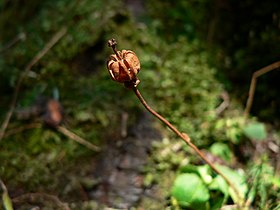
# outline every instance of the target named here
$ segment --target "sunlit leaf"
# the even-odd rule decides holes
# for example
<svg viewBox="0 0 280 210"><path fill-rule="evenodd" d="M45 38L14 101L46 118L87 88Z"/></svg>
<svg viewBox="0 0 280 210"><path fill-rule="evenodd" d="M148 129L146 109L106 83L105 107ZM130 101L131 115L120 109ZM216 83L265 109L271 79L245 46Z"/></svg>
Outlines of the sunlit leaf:
<svg viewBox="0 0 280 210"><path fill-rule="evenodd" d="M246 179L244 175L237 172L238 171L233 170L226 166L218 165L215 166L233 183L237 189L242 199L244 199L246 194L248 190L248 186L246 182ZM238 199L238 197L233 189L229 188L229 194L235 203L241 202ZM226 188L225 187L221 187L223 186L222 182L220 182L219 185L221 188L219 189L223 190L224 194L226 192Z"/></svg>
<svg viewBox="0 0 280 210"><path fill-rule="evenodd" d="M265 127L263 123L251 123L247 125L244 129L244 134L249 138L253 140L258 140L260 141L266 139L267 135L267 133Z"/></svg>
<svg viewBox="0 0 280 210"><path fill-rule="evenodd" d="M212 183L209 185L209 189L213 190L217 190L222 192L223 194L228 195L229 193L229 189L227 184L221 176L218 176L214 178Z"/></svg>
<svg viewBox="0 0 280 210"><path fill-rule="evenodd" d="M172 188L172 194L181 206L186 206L184 207L191 206L196 206L200 204L204 204L208 201L210 196L207 188L204 184L200 177L198 175L190 173L183 173L185 174L180 174L176 179Z"/></svg>
<svg viewBox="0 0 280 210"><path fill-rule="evenodd" d="M204 182L204 183L209 184L212 182L212 178L210 169L208 165L205 165L201 166L196 167L198 168L198 172Z"/></svg>

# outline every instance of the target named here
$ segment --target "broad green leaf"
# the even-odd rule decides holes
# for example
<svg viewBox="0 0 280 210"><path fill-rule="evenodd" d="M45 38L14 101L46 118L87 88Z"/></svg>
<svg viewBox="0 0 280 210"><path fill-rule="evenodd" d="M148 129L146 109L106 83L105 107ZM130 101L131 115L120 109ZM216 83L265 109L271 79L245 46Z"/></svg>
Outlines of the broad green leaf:
<svg viewBox="0 0 280 210"><path fill-rule="evenodd" d="M243 200L248 190L248 187L246 183L246 179L245 176L233 170L228 167L220 165L216 165L217 168L233 183L239 192L240 195ZM235 203L241 202L237 200L239 199L238 198L235 192L230 187L229 190L229 194ZM221 188L224 192L226 192L225 189ZM219 186L221 187L221 185Z"/></svg>
<svg viewBox="0 0 280 210"><path fill-rule="evenodd" d="M208 165L195 166L195 165L188 164L188 165L182 167L180 170L182 173L189 173L196 174L200 176L204 182L204 183L208 184L213 181L212 180L211 171Z"/></svg>
<svg viewBox="0 0 280 210"><path fill-rule="evenodd" d="M213 182L209 185L209 189L212 190L217 190L222 192L223 194L228 195L229 193L229 189L227 184L224 179L220 176L216 176L213 180Z"/></svg>
<svg viewBox="0 0 280 210"><path fill-rule="evenodd" d="M209 199L210 196L207 188L204 184L200 177L196 174L188 173L183 173L185 174L180 174L176 179L172 188L171 193L175 198L181 206L185 207L190 206L195 206L200 205L206 203Z"/></svg>
<svg viewBox="0 0 280 210"><path fill-rule="evenodd" d="M244 129L244 134L249 138L253 140L257 140L260 141L266 139L267 135L267 133L265 127L263 123L251 123L247 125Z"/></svg>

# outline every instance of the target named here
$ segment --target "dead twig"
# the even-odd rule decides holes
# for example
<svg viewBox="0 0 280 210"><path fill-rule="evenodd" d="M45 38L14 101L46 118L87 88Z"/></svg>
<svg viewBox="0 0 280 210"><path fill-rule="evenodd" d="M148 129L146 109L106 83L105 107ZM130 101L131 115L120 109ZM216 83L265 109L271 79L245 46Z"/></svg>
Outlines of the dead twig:
<svg viewBox="0 0 280 210"><path fill-rule="evenodd" d="M66 210L70 210L68 204L62 202L57 196L51 195L44 193L29 193L18 196L12 199L13 203L18 206L19 205L26 203L37 205L51 206L49 205L51 204L55 209Z"/></svg>
<svg viewBox="0 0 280 210"><path fill-rule="evenodd" d="M58 126L56 127L57 131L58 131L71 139L72 139L80 144L81 144L94 151L99 151L100 149L98 146L94 145L86 140L75 134L63 126ZM5 134L5 137L16 134L17 133L23 132L23 131L31 129L43 127L41 123L31 123L33 124L26 125L16 128L8 130Z"/></svg>
<svg viewBox="0 0 280 210"><path fill-rule="evenodd" d="M0 177L0 188L3 192L7 192L7 189L4 183Z"/></svg>
<svg viewBox="0 0 280 210"><path fill-rule="evenodd" d="M95 151L99 151L100 149L99 147L91 143L77 135L69 130L63 126L59 126L58 125L57 130L66 136L82 145L87 147L87 148L92 150Z"/></svg>
<svg viewBox="0 0 280 210"><path fill-rule="evenodd" d="M10 108L3 123L2 124L0 131L0 142L4 136L6 130L8 126L10 120L14 111L19 92L23 80L28 73L35 64L52 48L62 37L66 34L67 30L64 26L60 31L55 34L52 38L45 46L42 50L38 52L38 53L30 62L25 68L23 72L21 74L16 85L14 93L12 99L11 103Z"/></svg>
<svg viewBox="0 0 280 210"><path fill-rule="evenodd" d="M216 111L215 109L217 115L221 115L221 113L225 111L228 107L230 105L230 101L228 93L225 91L221 93L221 97L223 100L223 101L216 109Z"/></svg>
<svg viewBox="0 0 280 210"><path fill-rule="evenodd" d="M253 102L256 86L257 82L257 78L262 75L267 73L280 67L280 61L278 61L276 62L271 64L254 72L252 76L251 81L249 92L249 95L247 100L246 107L244 112L244 116L246 119L251 109Z"/></svg>

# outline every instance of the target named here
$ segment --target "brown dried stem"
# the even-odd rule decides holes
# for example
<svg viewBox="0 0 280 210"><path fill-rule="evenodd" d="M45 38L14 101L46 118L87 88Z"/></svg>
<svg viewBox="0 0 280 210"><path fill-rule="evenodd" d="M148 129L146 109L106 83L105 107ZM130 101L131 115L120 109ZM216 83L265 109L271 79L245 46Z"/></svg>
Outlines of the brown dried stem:
<svg viewBox="0 0 280 210"><path fill-rule="evenodd" d="M63 126L58 126L56 127L57 131L58 131L69 138L86 147L91 150L95 151L99 151L100 149L99 147L93 144L79 136ZM41 127L43 125L40 123L33 123L31 124L9 130L5 133L5 137L19 133L29 129L32 129Z"/></svg>
<svg viewBox="0 0 280 210"><path fill-rule="evenodd" d="M262 75L267 73L280 67L280 61L278 61L276 62L271 64L254 72L252 76L249 92L249 95L247 100L246 107L244 113L244 114L245 119L248 115L251 109L253 102L256 86L257 82L257 78Z"/></svg>
<svg viewBox="0 0 280 210"><path fill-rule="evenodd" d="M119 59L121 60L121 58L116 48L117 42L116 40L112 38L112 40L111 38L108 42L108 46L111 47L112 47L112 49L118 58Z"/></svg>
<svg viewBox="0 0 280 210"><path fill-rule="evenodd" d="M215 111L218 116L220 115L229 107L230 103L230 99L228 93L225 91L221 93L221 97L223 100L223 102L217 107Z"/></svg>
<svg viewBox="0 0 280 210"><path fill-rule="evenodd" d="M7 128L11 118L14 111L19 92L23 80L28 73L35 64L52 48L66 33L67 30L64 26L60 31L55 34L52 38L45 46L42 50L38 52L38 53L30 62L25 68L23 72L21 74L16 85L14 93L12 99L11 103L10 108L3 123L2 124L0 131L0 141L1 141L5 134L5 132Z"/></svg>
<svg viewBox="0 0 280 210"><path fill-rule="evenodd" d="M243 200L241 197L239 192L233 183L209 160L206 157L191 141L189 137L186 133L182 133L168 121L163 117L155 111L147 104L145 100L142 96L140 92L137 88L137 87L132 86L132 89L140 101L149 112L156 117L170 128L173 132L187 143L210 167L226 181L229 186L233 189L235 193L238 198L238 201L241 202L241 206L242 206Z"/></svg>
<svg viewBox="0 0 280 210"><path fill-rule="evenodd" d="M57 130L60 132L71 139L86 147L91 150L95 151L99 151L100 149L99 147L91 143L77 135L63 126L59 126L58 125Z"/></svg>

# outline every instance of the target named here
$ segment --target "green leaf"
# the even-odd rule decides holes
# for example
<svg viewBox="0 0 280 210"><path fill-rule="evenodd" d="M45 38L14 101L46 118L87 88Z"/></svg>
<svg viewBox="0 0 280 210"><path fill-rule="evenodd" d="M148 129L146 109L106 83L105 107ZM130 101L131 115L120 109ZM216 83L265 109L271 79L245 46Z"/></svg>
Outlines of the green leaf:
<svg viewBox="0 0 280 210"><path fill-rule="evenodd" d="M223 194L228 195L229 193L229 189L227 184L224 179L220 176L216 176L213 180L213 182L209 185L209 189L212 190L217 190L222 192Z"/></svg>
<svg viewBox="0 0 280 210"><path fill-rule="evenodd" d="M199 175L204 182L206 184L210 184L212 181L211 171L208 165L194 166L196 165L194 165L189 164L184 166L180 168L181 173L188 173L195 174Z"/></svg>
<svg viewBox="0 0 280 210"><path fill-rule="evenodd" d="M217 168L233 183L239 192L240 195L243 200L248 190L248 187L246 183L246 179L245 176L233 170L228 167L220 165L216 165ZM230 188L229 189L229 194L235 203L241 202L237 200L239 199L238 198L234 190ZM226 190L226 189L221 185L219 186L223 188L220 188L225 194Z"/></svg>
<svg viewBox="0 0 280 210"><path fill-rule="evenodd" d="M253 140L256 140L261 141L265 139L266 139L267 135L267 133L265 127L263 123L251 123L247 125L244 129L244 134L249 138Z"/></svg>
<svg viewBox="0 0 280 210"><path fill-rule="evenodd" d="M212 178L210 169L208 165L201 165L203 166L198 166L197 169L199 174L204 182L204 183L209 184L212 182Z"/></svg>
<svg viewBox="0 0 280 210"><path fill-rule="evenodd" d="M198 174L198 171L197 166L195 166L191 164L188 164L180 168L180 172L183 173L194 173Z"/></svg>
<svg viewBox="0 0 280 210"><path fill-rule="evenodd" d="M272 183L278 188L280 188L280 177L279 177L275 175L276 176L271 179L271 183Z"/></svg>
<svg viewBox="0 0 280 210"><path fill-rule="evenodd" d="M233 155L228 145L223 143L217 142L218 143L214 143L210 148L210 152L215 155L219 157L228 162L230 162L232 158Z"/></svg>
<svg viewBox="0 0 280 210"><path fill-rule="evenodd" d="M5 191L2 195L3 203L5 210L13 210L13 206L10 198L7 191Z"/></svg>
<svg viewBox="0 0 280 210"><path fill-rule="evenodd" d="M186 174L180 174L176 179L172 188L171 193L173 197L177 200L180 205L184 207L193 206L201 206L202 204L206 204L210 197L209 192L207 188L204 184L200 177L196 174L188 173L184 173Z"/></svg>

